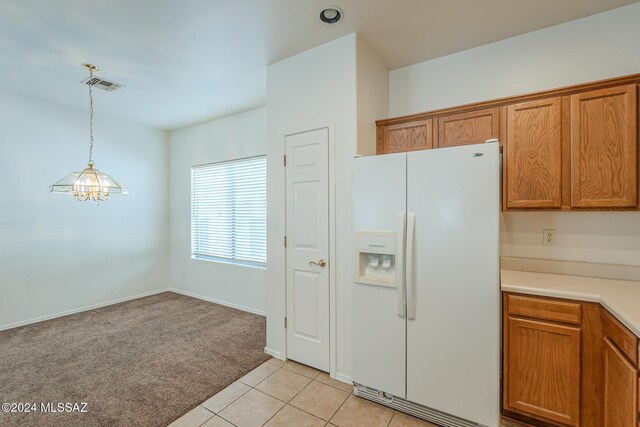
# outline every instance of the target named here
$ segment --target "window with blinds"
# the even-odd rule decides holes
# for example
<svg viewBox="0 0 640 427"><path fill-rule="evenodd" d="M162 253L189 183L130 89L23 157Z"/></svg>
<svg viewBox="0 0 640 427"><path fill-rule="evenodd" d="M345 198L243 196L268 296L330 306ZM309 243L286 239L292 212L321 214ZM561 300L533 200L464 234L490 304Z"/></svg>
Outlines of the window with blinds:
<svg viewBox="0 0 640 427"><path fill-rule="evenodd" d="M192 167L191 172L191 237L193 258L261 266L266 266L266 156L261 156Z"/></svg>

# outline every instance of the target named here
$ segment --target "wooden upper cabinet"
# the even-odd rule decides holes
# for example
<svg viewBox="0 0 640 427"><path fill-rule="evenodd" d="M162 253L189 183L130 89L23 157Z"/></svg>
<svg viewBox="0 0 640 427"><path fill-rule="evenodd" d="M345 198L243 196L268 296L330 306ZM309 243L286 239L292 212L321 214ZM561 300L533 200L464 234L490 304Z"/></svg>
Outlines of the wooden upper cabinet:
<svg viewBox="0 0 640 427"><path fill-rule="evenodd" d="M429 119L420 121L387 126L382 129L382 132L378 131L377 154L384 154L429 149L433 148L433 119Z"/></svg>
<svg viewBox="0 0 640 427"><path fill-rule="evenodd" d="M621 86L576 94L571 96L571 206L581 208L600 208L633 207L637 205L637 123L638 119L637 104L637 87L635 83Z"/></svg>
<svg viewBox="0 0 640 427"><path fill-rule="evenodd" d="M503 153L503 209L556 209L560 210L639 209L638 193L640 185L638 137L638 88L640 73L612 79L488 101L377 121L377 154L391 153L483 143L488 139L499 138Z"/></svg>
<svg viewBox="0 0 640 427"><path fill-rule="evenodd" d="M495 138L499 138L500 132L500 125L499 108L492 108L463 113L456 114L440 117L438 119L438 128L437 147L440 148L483 143L488 139Z"/></svg>
<svg viewBox="0 0 640 427"><path fill-rule="evenodd" d="M637 425L638 397L638 371L611 342L605 337L604 374L604 427L634 427Z"/></svg>
<svg viewBox="0 0 640 427"><path fill-rule="evenodd" d="M505 380L505 408L522 414L571 426L578 426L580 422L581 346L581 330L577 327L568 326L533 320L522 319L509 316L504 348Z"/></svg>
<svg viewBox="0 0 640 427"><path fill-rule="evenodd" d="M507 208L561 208L562 162L562 128L561 97L523 103L507 106L506 162L506 177L505 194Z"/></svg>

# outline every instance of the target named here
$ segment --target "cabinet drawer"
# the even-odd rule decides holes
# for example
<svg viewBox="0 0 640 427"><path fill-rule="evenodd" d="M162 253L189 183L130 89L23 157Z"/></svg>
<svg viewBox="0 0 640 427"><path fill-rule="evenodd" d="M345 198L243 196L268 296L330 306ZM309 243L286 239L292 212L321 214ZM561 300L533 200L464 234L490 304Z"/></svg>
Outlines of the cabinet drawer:
<svg viewBox="0 0 640 427"><path fill-rule="evenodd" d="M544 320L548 320L579 325L581 322L581 304L554 300L513 295L509 295L507 300L508 308L508 314L533 318Z"/></svg>
<svg viewBox="0 0 640 427"><path fill-rule="evenodd" d="M617 346L620 351L636 366L638 365L638 340L632 332L630 331L611 314L606 309L602 308L601 311L601 316L603 327L604 336Z"/></svg>

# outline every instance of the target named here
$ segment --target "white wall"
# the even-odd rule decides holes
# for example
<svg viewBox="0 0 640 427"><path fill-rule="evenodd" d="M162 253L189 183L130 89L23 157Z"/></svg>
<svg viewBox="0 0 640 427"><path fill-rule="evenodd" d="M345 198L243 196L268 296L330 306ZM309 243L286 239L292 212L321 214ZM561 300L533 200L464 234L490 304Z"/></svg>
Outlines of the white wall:
<svg viewBox="0 0 640 427"><path fill-rule="evenodd" d="M390 116L396 116L547 89L640 72L640 2L629 6L436 59L390 72ZM640 266L640 212L509 212L502 215L501 251L503 256L622 264ZM542 232L544 228L557 229L556 247L542 247Z"/></svg>
<svg viewBox="0 0 640 427"><path fill-rule="evenodd" d="M285 357L286 332L282 321L285 316L285 251L282 240L286 230L285 215L285 172L281 162L284 151L284 135L287 130L329 122L333 122L335 147L333 160L335 167L335 265L331 266L335 275L335 292L331 297L335 303L334 330L336 345L332 350L336 377L348 381L351 374L351 285L353 281L353 255L351 177L352 159L356 153L375 154L375 119L386 116L388 109L388 71L385 65L363 40L351 34L269 66L267 80L268 135L268 267L267 348L270 354Z"/></svg>
<svg viewBox="0 0 640 427"><path fill-rule="evenodd" d="M191 259L190 244L190 172L191 166L266 154L266 107L257 109L176 131L170 133L170 231L171 287L177 291L264 315L266 311L266 270L262 268L201 260Z"/></svg>
<svg viewBox="0 0 640 427"><path fill-rule="evenodd" d="M640 72L640 2L632 5L497 42L392 71L390 75L390 113L392 117L564 86Z"/></svg>
<svg viewBox="0 0 640 427"><path fill-rule="evenodd" d="M389 94L389 72L387 67L384 63L363 39L358 35L357 42L357 116L357 150L359 155L374 155L376 151L376 131L375 120L388 116Z"/></svg>
<svg viewBox="0 0 640 427"><path fill-rule="evenodd" d="M330 121L335 122L336 217L340 219L336 224L336 259L340 261L334 267L339 286L334 297L337 311L336 322L338 344L337 367L338 374L348 375L350 371L350 357L341 353L349 350L350 323L346 309L349 305L349 287L339 285L350 282L350 265L352 242L350 230L351 220L351 192L350 169L351 159L356 153L356 35L352 34L268 66L267 78L268 134L268 265L267 348L272 354L285 356L285 332L282 321L285 316L285 251L282 243L285 232L285 176L282 161L284 150L283 132L288 129Z"/></svg>
<svg viewBox="0 0 640 427"><path fill-rule="evenodd" d="M95 167L115 178L131 192L127 197L114 197L105 202L78 202L70 196L49 193L49 186L71 172L86 167L88 152L88 113L0 93L0 329L168 288L167 204L168 164L168 146L166 133L97 114L95 121ZM98 105L102 94L95 94Z"/></svg>
<svg viewBox="0 0 640 427"><path fill-rule="evenodd" d="M501 251L502 256L573 261L640 266L640 212L603 212L599 211L585 212L551 212L507 212L502 215ZM556 243L554 247L542 246L542 229L556 229Z"/></svg>

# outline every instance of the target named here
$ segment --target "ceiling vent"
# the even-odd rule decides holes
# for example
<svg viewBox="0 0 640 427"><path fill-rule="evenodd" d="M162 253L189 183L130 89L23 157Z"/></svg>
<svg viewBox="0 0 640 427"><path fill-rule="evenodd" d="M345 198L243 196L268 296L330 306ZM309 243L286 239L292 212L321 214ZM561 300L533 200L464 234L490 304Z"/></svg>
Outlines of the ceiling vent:
<svg viewBox="0 0 640 427"><path fill-rule="evenodd" d="M97 76L93 76L86 79L81 82L93 87L101 89L107 91L115 91L124 86L123 85L103 79Z"/></svg>

